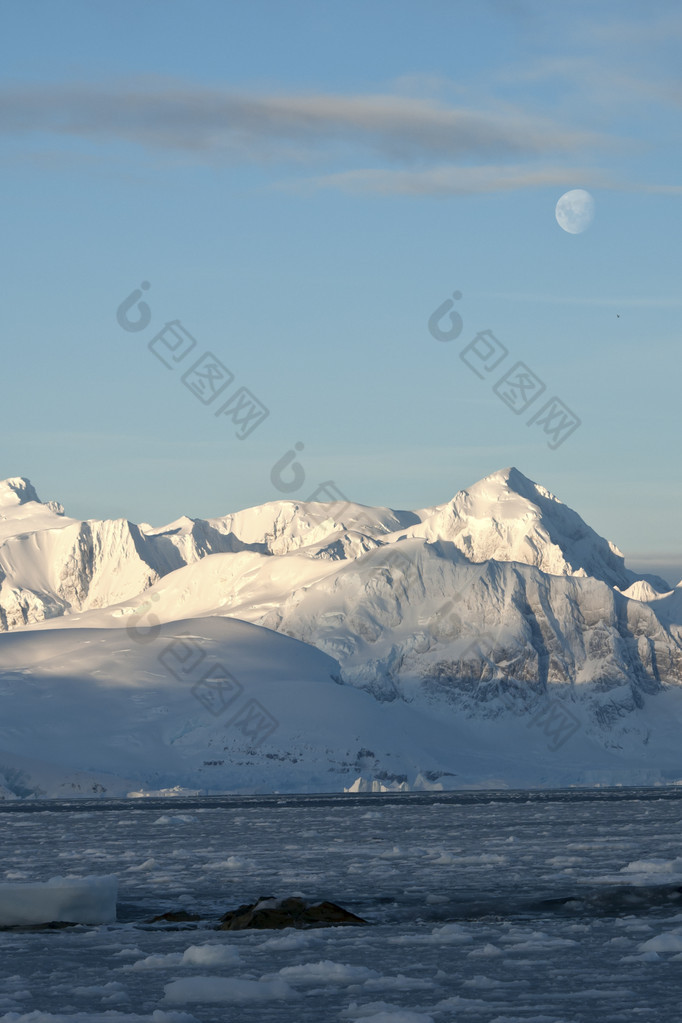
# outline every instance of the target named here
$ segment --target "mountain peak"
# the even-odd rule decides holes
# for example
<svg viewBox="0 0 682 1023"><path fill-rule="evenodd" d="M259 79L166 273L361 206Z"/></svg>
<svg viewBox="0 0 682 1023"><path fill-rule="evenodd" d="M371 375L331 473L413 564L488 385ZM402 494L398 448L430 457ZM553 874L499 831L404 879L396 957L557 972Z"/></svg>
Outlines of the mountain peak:
<svg viewBox="0 0 682 1023"><path fill-rule="evenodd" d="M513 465L494 472L456 494L449 503L436 509L434 514L423 519L421 526L412 530L413 535L424 535L429 539L451 540L474 563L492 560L508 562L514 561L531 565L550 575L590 576L625 590L638 577L625 568L623 555L616 546L597 534L579 515L548 490L527 477ZM669 589L663 581L654 577L650 580L663 591Z"/></svg>
<svg viewBox="0 0 682 1023"><path fill-rule="evenodd" d="M563 504L552 493L523 474L520 470L513 466L510 466L493 472L471 486L466 492L471 494L480 492L486 495L489 500L497 492L502 497L506 494L513 494L535 503L539 497L548 499L559 504Z"/></svg>
<svg viewBox="0 0 682 1023"><path fill-rule="evenodd" d="M32 502L41 503L39 497L30 481L26 478L22 477L14 477L0 481L0 507L12 507L25 504Z"/></svg>
<svg viewBox="0 0 682 1023"><path fill-rule="evenodd" d="M487 480L499 480L507 484L512 487L527 485L535 485L531 480L522 473L519 469L514 466L508 466L494 472L483 478L480 482Z"/></svg>

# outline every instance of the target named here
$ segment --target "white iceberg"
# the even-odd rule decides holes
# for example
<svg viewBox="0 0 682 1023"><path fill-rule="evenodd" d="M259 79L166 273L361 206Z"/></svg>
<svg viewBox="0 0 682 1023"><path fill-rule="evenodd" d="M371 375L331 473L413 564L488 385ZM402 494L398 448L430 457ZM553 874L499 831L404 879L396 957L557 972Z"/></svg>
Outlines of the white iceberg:
<svg viewBox="0 0 682 1023"><path fill-rule="evenodd" d="M115 922L118 881L115 875L92 876L80 878L53 877L46 882L14 883L0 883L0 926L26 926L60 922L77 923L95 925Z"/></svg>

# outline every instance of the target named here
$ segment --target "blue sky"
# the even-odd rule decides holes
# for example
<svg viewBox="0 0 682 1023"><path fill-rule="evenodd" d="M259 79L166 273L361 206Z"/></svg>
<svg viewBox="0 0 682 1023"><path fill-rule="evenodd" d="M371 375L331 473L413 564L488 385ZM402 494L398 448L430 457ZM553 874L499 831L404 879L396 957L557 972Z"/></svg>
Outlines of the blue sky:
<svg viewBox="0 0 682 1023"><path fill-rule="evenodd" d="M72 515L165 523L180 515L213 516L283 496L270 479L272 466L297 443L304 481L290 496L305 499L326 479L361 503L413 508L438 503L497 468L512 464L553 491L623 549L633 564L672 563L671 575L682 575L677 508L682 496L676 449L679 391L682 78L679 71L682 13L676 3L389 0L354 2L139 0L135 3L15 0L0 10L0 142L4 295L0 318L4 346L2 462L0 476L28 475L43 499L58 498ZM595 198L595 222L581 235L562 232L553 215L558 197L572 188L587 188ZM208 351L232 376L227 388L205 404L181 376ZM494 385L520 363L544 389L524 412L505 405ZM268 416L241 441L229 413L215 415L241 387L268 409ZM197 343L172 370L155 357L148 344L174 319ZM581 424L557 446L532 415L557 398ZM456 291L463 330L449 342L437 341L428 330L429 316ZM479 377L462 354L481 331L491 331L505 358ZM116 309L145 280L150 321L146 330L122 330Z"/></svg>

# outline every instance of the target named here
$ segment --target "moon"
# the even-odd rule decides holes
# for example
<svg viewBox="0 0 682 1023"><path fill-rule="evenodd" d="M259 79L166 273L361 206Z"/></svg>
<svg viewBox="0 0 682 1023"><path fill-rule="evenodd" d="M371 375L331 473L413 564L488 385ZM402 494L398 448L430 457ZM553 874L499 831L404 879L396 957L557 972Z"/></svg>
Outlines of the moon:
<svg viewBox="0 0 682 1023"><path fill-rule="evenodd" d="M594 215L594 198L588 191L581 189L573 189L563 194L556 203L555 216L558 224L565 231L572 234L578 234L583 232L591 225Z"/></svg>

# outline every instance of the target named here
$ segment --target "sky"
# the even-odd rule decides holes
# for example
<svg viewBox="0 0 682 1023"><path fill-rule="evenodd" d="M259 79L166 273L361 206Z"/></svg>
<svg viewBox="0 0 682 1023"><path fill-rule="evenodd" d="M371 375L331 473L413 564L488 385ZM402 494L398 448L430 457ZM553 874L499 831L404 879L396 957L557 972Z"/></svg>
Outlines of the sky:
<svg viewBox="0 0 682 1023"><path fill-rule="evenodd" d="M1 478L26 475L44 500L57 499L76 518L125 518L160 525L184 515L208 518L276 499L344 496L364 504L416 509L443 502L497 468L513 465L558 496L622 549L630 566L682 578L678 444L681 213L682 11L676 2L385 0L249 0L116 0L6 0L0 6L0 226L3 242ZM563 231L554 215L558 199L577 188L594 198L594 220L581 234Z"/></svg>

